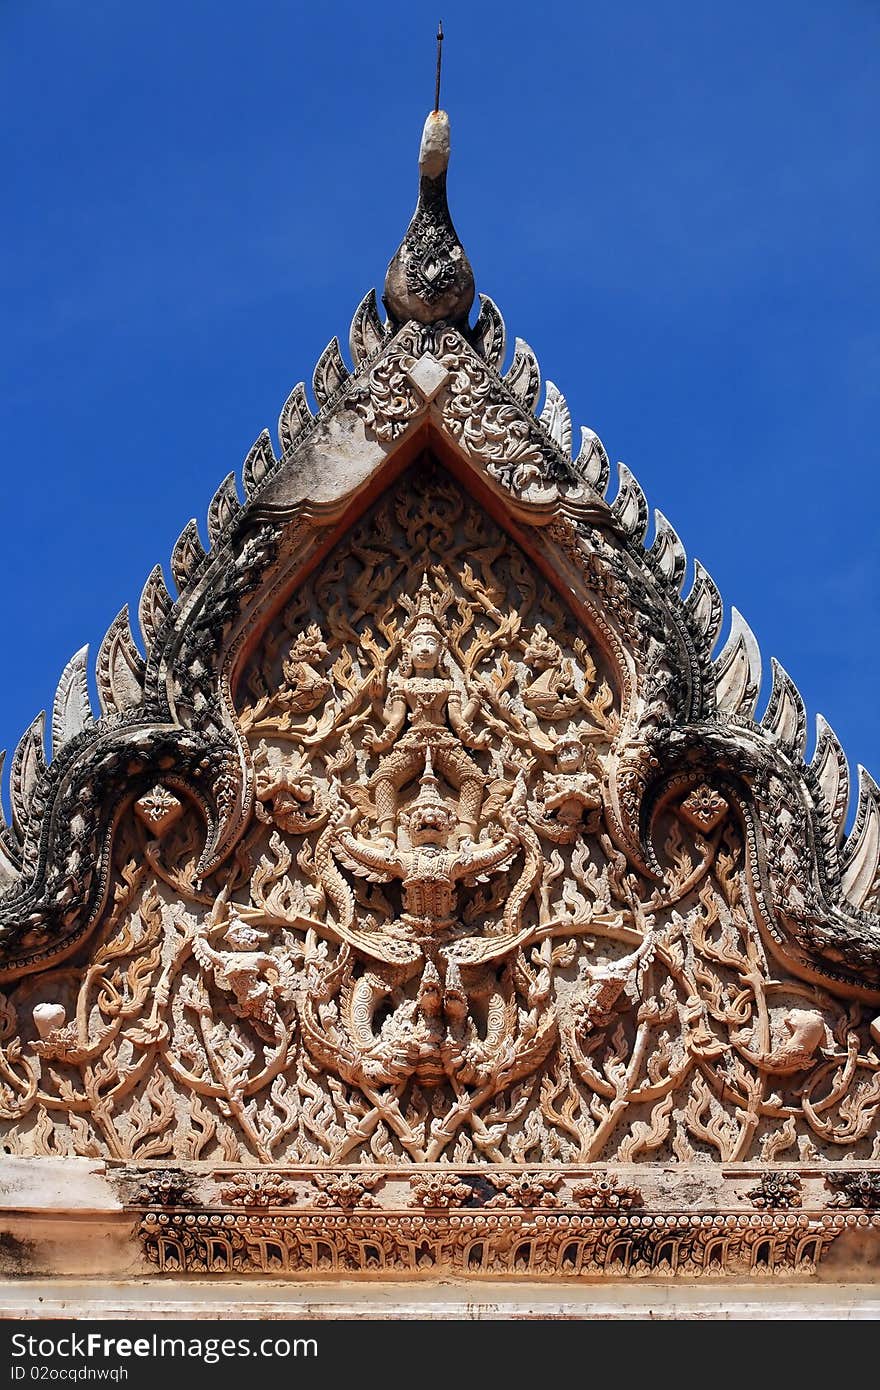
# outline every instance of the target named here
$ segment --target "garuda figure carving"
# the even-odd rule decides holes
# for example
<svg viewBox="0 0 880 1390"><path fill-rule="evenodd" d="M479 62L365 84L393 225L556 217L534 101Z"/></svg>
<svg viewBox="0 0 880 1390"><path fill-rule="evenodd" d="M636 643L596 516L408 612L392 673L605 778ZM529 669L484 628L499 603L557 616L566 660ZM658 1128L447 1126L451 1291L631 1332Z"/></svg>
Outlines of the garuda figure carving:
<svg viewBox="0 0 880 1390"><path fill-rule="evenodd" d="M404 909L400 918L385 929L432 952L443 942L454 936L459 925L456 912L456 885L460 879L486 877L492 871L509 866L520 843L516 835L509 832L497 839L478 844L469 839L449 847L456 821L455 810L440 796L432 769L432 754L430 744L425 751L425 767L418 795L401 818L401 837L409 842L398 846L360 840L345 828L336 829L333 849L337 858L357 875L376 881L401 880ZM524 797L524 784L518 779Z"/></svg>
<svg viewBox="0 0 880 1390"><path fill-rule="evenodd" d="M443 570L435 588L426 569L415 592L398 589L399 618L377 610L377 627L394 640L369 677L353 686L354 705L337 704L333 724L319 723L329 741L338 738L339 714L369 700L354 762L361 775L354 783L335 771L322 795L329 816L313 850L316 876L332 909L321 935L346 947L325 972L325 988L304 1004L303 1043L313 1057L351 1081L398 1085L416 1077L422 1086L450 1084L461 1099L454 1129L466 1113L463 1087L479 1084L485 1094L540 1064L555 1040L558 1023L551 1010L539 1021L535 1006L548 995L549 973L543 964L533 979L523 952L538 935L536 896L545 863L539 836L529 820L529 775L541 790L539 820L549 823L560 809L576 824L584 803L598 807L596 776L586 797L578 736L544 737L523 703L521 719L492 708L493 684L478 667L495 659L487 632L501 630L505 642L516 636L517 620L496 610L488 631L476 639L473 611ZM391 885L400 896L393 913L382 899L382 917L364 910L367 883ZM534 757L513 772L514 736L525 749L537 738L548 771L542 779ZM485 901L504 910L486 922L475 914L474 890L487 885ZM259 705L261 729L280 734L265 698ZM374 662L380 657L370 630L364 636ZM532 670L524 659L518 681L528 686ZM428 499L424 495L415 508L421 518ZM273 708L287 707L283 692ZM296 737L286 720L282 732Z"/></svg>
<svg viewBox="0 0 880 1390"><path fill-rule="evenodd" d="M300 384L279 420L280 458L264 433L245 459L243 502L230 476L210 504L208 552L191 522L172 553L173 595L157 566L140 601L141 652L122 613L98 652L99 715L90 709L84 653L64 671L53 711L51 760L36 720L11 760L12 825L0 827L0 1139L11 1155L317 1169L342 1202L382 1201L379 1177L326 1176L328 1166L416 1174L420 1203L514 1202L553 1208L564 1171L592 1164L695 1164L880 1162L880 797L863 776L854 827L843 839L850 778L840 747L823 721L808 766L803 701L778 665L762 719L754 718L761 673L754 637L736 612L720 653L721 598L699 563L684 598L685 550L660 513L647 551L647 501L622 464L618 495L607 501L608 455L589 429L573 458L567 404L541 374L521 339L505 369L504 322L488 299L468 324L473 285L445 208L445 119L437 112L422 174L432 211L403 242L386 285L387 322L368 295L352 322L350 371L335 338L314 370L314 411ZM420 297L413 275L427 224L443 224L448 266L441 299ZM223 1187L293 1204L295 1180L245 1178ZM592 1210L642 1189L593 1179L576 1187ZM797 1177L759 1187L766 1204L801 1196ZM504 1165L542 1172L502 1177Z"/></svg>

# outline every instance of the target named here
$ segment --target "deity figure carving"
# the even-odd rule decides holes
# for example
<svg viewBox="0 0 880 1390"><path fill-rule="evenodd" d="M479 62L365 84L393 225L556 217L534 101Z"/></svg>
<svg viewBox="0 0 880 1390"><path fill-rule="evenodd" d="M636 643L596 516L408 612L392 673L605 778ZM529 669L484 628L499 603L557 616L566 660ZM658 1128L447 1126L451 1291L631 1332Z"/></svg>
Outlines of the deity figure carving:
<svg viewBox="0 0 880 1390"><path fill-rule="evenodd" d="M733 1164L821 1147L880 1159L875 1117L880 1093L880 1026L818 985L776 974L754 920L736 778L696 762L672 780L649 814L655 869L637 863L616 818L644 711L659 719L652 683L618 659L603 620L588 628L514 542L437 467L406 475L290 595L242 661L233 711L252 772L253 812L222 870L199 876L199 820L168 769L153 777L121 823L107 907L91 959L22 980L0 1004L0 1124L11 1152L209 1159L243 1163L515 1165L719 1158ZM595 571L604 602L617 594L614 576Z"/></svg>
<svg viewBox="0 0 880 1390"><path fill-rule="evenodd" d="M39 1276L90 1227L126 1281L139 1273L124 1234L137 1228L144 1258L171 1277L533 1279L808 1275L840 1232L859 1280L880 1233L880 857L880 790L862 768L855 807L844 750L821 718L810 765L805 702L778 662L760 718L761 659L753 634L735 609L726 628L719 590L622 463L612 500L610 457L588 428L575 455L570 408L520 337L505 370L507 329L487 295L470 324L473 278L446 207L447 116L436 109L425 124L418 209L385 281L385 322L371 291L350 325L351 371L335 336L280 412L277 455L267 430L215 492L204 533L193 519L141 591L137 640L126 606L107 630L90 675L84 648L64 667L51 708L25 730L11 758L0 829L0 1152L12 1157L3 1200L5 1261ZM69 1277L95 1273L77 1250ZM60 1221L45 1220L41 1187Z"/></svg>
<svg viewBox="0 0 880 1390"><path fill-rule="evenodd" d="M596 823L595 813L602 806L601 766L593 747L584 743L581 736L565 734L555 740L556 771L544 773L540 794L540 800L543 816L541 827L543 833L558 841L572 841L581 830L594 827Z"/></svg>
<svg viewBox="0 0 880 1390"><path fill-rule="evenodd" d="M375 754L392 750L381 761L371 783L375 793L380 833L390 837L394 834L397 799L400 789L420 774L428 749L440 773L459 790L458 822L460 835L475 835L485 777L464 748L485 749L489 744L489 734L476 734L470 722L481 706L478 695L467 696L459 673L453 669L443 637L441 619L452 597L451 592L439 599L434 596L425 573L406 628L405 657L401 668L389 679L387 697L382 713L384 732L380 735L368 734L364 745Z"/></svg>

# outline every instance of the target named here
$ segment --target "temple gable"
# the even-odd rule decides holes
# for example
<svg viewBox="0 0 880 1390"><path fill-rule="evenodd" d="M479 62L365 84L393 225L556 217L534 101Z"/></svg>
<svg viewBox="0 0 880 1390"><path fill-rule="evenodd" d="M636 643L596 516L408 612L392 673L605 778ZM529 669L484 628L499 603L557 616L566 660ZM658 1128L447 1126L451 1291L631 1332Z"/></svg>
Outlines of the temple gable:
<svg viewBox="0 0 880 1390"><path fill-rule="evenodd" d="M46 748L42 717L28 729L11 760L12 823L0 833L0 1143L14 1175L48 1165L102 1174L93 1230L129 1222L115 1273L372 1277L397 1271L436 1271L457 1279L814 1272L826 1250L880 1207L880 814L874 782L863 774L854 830L843 839L850 774L826 722L807 766L804 702L776 662L768 708L755 720L761 655L736 610L721 651L722 598L699 561L692 570L673 527L658 511L647 550L648 502L623 464L610 501L607 451L587 428L575 453L567 403L520 338L506 366L504 319L485 295L472 325L473 276L445 206L448 125L433 116L423 144L419 207L388 272L384 320L371 291L353 316L348 363L335 337L314 368L310 398L300 382L282 409L276 449L266 432L210 503L206 551L193 521L143 587L137 642L124 609L96 655L100 710L90 708L84 651L62 673ZM57 1203L42 1217L66 1275L83 1272Z"/></svg>

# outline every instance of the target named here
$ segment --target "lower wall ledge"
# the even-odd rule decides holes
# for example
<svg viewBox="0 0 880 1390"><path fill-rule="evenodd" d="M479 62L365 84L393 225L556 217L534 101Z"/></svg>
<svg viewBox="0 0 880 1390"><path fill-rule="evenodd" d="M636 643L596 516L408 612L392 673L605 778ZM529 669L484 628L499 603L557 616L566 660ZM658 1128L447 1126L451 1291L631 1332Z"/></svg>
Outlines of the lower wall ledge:
<svg viewBox="0 0 880 1390"><path fill-rule="evenodd" d="M880 1318L880 1285L867 1283L779 1284L757 1288L754 1283L718 1284L644 1281L561 1288L524 1283L434 1284L308 1284L286 1281L225 1280L152 1281L79 1281L22 1279L0 1283L0 1320L31 1320L74 1318L81 1320L146 1319L342 1320L347 1319L406 1320L752 1320L875 1320Z"/></svg>

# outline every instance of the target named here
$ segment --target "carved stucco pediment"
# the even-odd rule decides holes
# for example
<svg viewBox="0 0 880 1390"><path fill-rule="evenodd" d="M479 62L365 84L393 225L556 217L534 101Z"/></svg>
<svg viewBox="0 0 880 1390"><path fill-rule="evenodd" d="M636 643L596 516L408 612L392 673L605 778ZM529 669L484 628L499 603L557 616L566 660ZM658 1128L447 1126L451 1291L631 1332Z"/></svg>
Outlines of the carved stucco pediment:
<svg viewBox="0 0 880 1390"><path fill-rule="evenodd" d="M748 812L762 821L755 887L793 961L863 995L880 989L877 904L880 818L874 781L860 768L858 809L852 832L841 842L850 788L847 764L831 729L820 716L813 762L805 766L806 716L798 690L775 660L770 701L759 724L753 718L761 677L761 657L750 629L734 608L726 645L714 653L724 614L720 595L699 561L685 595L686 552L669 522L657 512L653 544L644 550L649 508L637 481L622 464L615 499L604 499L611 469L600 439L584 428L579 453L572 459L570 417L562 394L548 382L541 414L533 413L542 390L538 363L521 339L504 375L505 332L499 311L486 296L474 330L408 323L395 332L380 321L372 291L354 315L349 369L334 338L313 373L314 414L302 385L294 389L279 420L280 458L264 430L242 465L243 502L230 473L208 508L208 552L191 520L170 557L171 589L158 565L149 576L139 606L142 656L126 609L114 620L95 661L100 712L90 709L85 648L63 672L53 708L49 760L42 715L27 729L11 761L12 824L3 827L0 926L5 977L42 967L83 937L106 890L103 842L118 810L115 800L155 781L181 779L205 819L201 868L211 872L230 852L253 807L253 773L230 696L243 655L284 595L342 535L378 490L392 486L402 470L430 450L524 548L580 615L601 629L625 685L627 735L618 745L612 791L613 833L642 868L657 872L649 821L658 786L677 766L716 761L747 790Z"/></svg>
<svg viewBox="0 0 880 1390"><path fill-rule="evenodd" d="M574 458L566 400L541 373L521 339L505 372L505 324L485 296L475 327L381 321L371 292L353 317L349 367L335 338L316 365L310 402L301 383L281 411L278 456L264 431L235 476L225 478L209 507L206 551L191 521L173 550L169 583L157 565L139 604L141 651L124 610L108 632L95 663L101 710L90 709L84 651L65 668L52 712L50 757L40 717L25 734L11 762L12 824L2 830L0 1123L9 1154L103 1158L124 1165L190 1165L267 1170L182 1197L142 1192L144 1252L160 1268L237 1268L270 1239L253 1210L307 1204L278 1234L281 1268L317 1267L323 1208L377 1210L359 1237L391 1268L418 1262L406 1214L386 1230L389 1209L478 1210L483 1273L517 1264L508 1210L543 1213L556 1270L614 1268L624 1257L594 1223L641 1207L643 1190L595 1172L595 1165L877 1162L880 1055L872 1022L880 997L880 815L874 783L863 773L855 828L843 842L849 771L825 721L809 766L802 698L776 662L769 705L755 722L761 662L752 633L736 611L721 652L722 600L699 562L687 587L685 549L660 512L647 550L647 500L624 465L611 501L607 452L588 429ZM185 1207L200 1202L251 1213L220 1259L187 1235ZM778 1259L815 1261L839 1218L805 1215L793 1223ZM715 1235L748 1264L774 1220L763 1216L745 1240L734 1223ZM803 1175L789 1174L787 1191L749 1197L754 1212L801 1207ZM560 1220L570 1211L590 1227L573 1255ZM692 1260L712 1262L704 1231ZM659 1236L648 1267L669 1261Z"/></svg>

